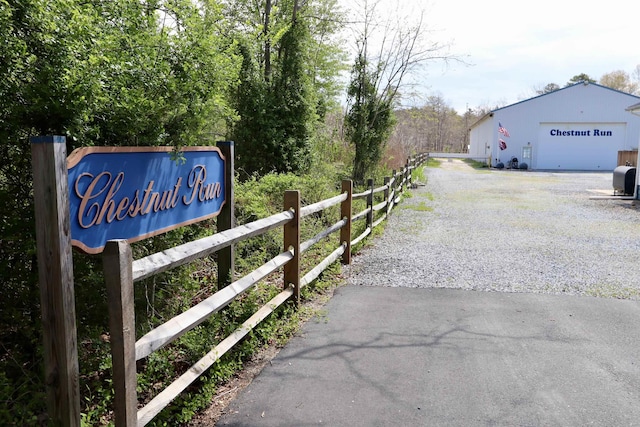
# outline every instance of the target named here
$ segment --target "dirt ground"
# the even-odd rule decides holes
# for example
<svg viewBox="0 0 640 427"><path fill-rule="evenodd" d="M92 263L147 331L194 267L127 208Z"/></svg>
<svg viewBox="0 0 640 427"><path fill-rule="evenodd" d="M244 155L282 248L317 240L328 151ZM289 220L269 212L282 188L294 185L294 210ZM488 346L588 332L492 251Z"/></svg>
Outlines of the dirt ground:
<svg viewBox="0 0 640 427"><path fill-rule="evenodd" d="M455 158L452 158L448 159L439 159L441 163L440 166L441 168L450 169L472 169L472 167L462 159Z"/></svg>

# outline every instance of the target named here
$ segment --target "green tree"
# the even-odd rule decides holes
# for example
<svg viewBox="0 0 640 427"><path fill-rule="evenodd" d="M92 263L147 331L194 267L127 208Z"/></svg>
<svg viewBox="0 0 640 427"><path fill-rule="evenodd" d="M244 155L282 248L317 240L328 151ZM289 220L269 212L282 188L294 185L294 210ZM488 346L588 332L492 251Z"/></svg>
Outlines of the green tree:
<svg viewBox="0 0 640 427"><path fill-rule="evenodd" d="M555 83L549 83L540 89L535 89L535 91L537 95L541 95L553 92L560 89L560 86Z"/></svg>
<svg viewBox="0 0 640 427"><path fill-rule="evenodd" d="M565 87L581 82L593 83L597 83L597 81L589 76L588 74L582 73L572 77L567 83Z"/></svg>
<svg viewBox="0 0 640 427"><path fill-rule="evenodd" d="M242 45L243 64L241 74L241 81L236 91L235 103L240 119L232 128L231 137L236 143L237 161L239 168L250 174L257 173L261 175L271 172L290 172L299 173L304 171L310 166L310 141L313 121L315 114L311 88L304 69L305 54L301 47L305 37L305 26L295 21L285 32L279 42L281 57L277 67L273 66L267 77L258 69L254 60L254 51L246 44Z"/></svg>
<svg viewBox="0 0 640 427"><path fill-rule="evenodd" d="M81 146L106 145L206 144L225 133L225 123L232 121L235 116L224 95L236 81L240 64L233 46L225 36L225 22L215 1L203 0L196 3L189 0L155 1L116 0L105 2L80 2L73 0L37 0L13 1L0 0L0 142L0 261L4 289L0 301L1 378L11 385L1 389L12 393L0 399L21 410L10 414L16 424L24 424L34 414L39 415L45 399L36 398L45 388L38 374L40 361L40 316L33 216L29 136L54 134L67 136L68 150ZM105 305L95 259L79 256L73 261L76 268L79 327L86 329L107 323L103 312L94 308ZM0 417L0 424L11 424Z"/></svg>
<svg viewBox="0 0 640 427"><path fill-rule="evenodd" d="M424 11L412 17L392 15L381 18L378 8L381 2L370 3L365 2L359 29L356 29L357 52L347 96L347 114L345 120L345 133L355 148L355 154L352 175L355 181L362 181L365 175L378 165L386 142L394 126L393 109L400 99L400 89L405 85L407 76L418 67L428 61L448 58L441 55L446 47L436 42L427 43L424 39Z"/></svg>
<svg viewBox="0 0 640 427"><path fill-rule="evenodd" d="M345 121L345 135L353 144L355 148L355 155L352 176L356 182L364 182L365 174L375 168L380 160L386 142L393 129L394 122L393 109L391 104L392 100L379 95L376 89L377 77L368 70L368 64L365 56L361 54L357 59L352 72L351 82L347 92L351 105L347 113Z"/></svg>
<svg viewBox="0 0 640 427"><path fill-rule="evenodd" d="M308 170L311 160L310 156L311 152L310 141L316 114L315 108L316 104L310 81L306 73L305 64L307 56L304 47L304 43L309 40L308 28L299 18L295 18L291 26L283 36L281 42L281 56L279 69L273 80L273 107L281 137L280 156L286 168L293 172Z"/></svg>
<svg viewBox="0 0 640 427"><path fill-rule="evenodd" d="M231 130L229 137L236 142L237 166L249 175L254 173L265 174L272 171L301 173L306 170L311 163L314 133L337 93L336 75L341 71L336 64L340 63L340 50L330 36L337 28L339 12L328 7L334 0L311 2L266 0L262 2L239 1L227 3L227 15L238 23L234 35L237 39L243 59L240 85L233 93L234 105L240 118Z"/></svg>
<svg viewBox="0 0 640 427"><path fill-rule="evenodd" d="M340 75L348 70L348 56L344 47L346 42L339 36L343 29L345 20L345 14L340 7L338 0L323 0L309 3L305 15L308 25L310 36L307 47L309 55L306 74L310 77L314 92L315 100L317 104L316 112L319 120L325 119L327 112L341 109L338 100L344 90L344 85L341 81Z"/></svg>

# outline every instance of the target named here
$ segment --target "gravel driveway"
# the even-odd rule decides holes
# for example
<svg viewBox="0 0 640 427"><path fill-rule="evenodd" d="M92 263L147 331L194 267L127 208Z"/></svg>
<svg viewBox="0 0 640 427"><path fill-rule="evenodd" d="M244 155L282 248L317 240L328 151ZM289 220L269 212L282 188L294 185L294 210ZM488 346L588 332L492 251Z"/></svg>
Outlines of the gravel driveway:
<svg viewBox="0 0 640 427"><path fill-rule="evenodd" d="M581 295L638 300L640 296L640 210L623 200L589 200L597 189L612 195L612 173L568 173L474 169L459 160L444 161L441 166L425 168L426 185L412 191L393 212L382 235L377 237L357 256L345 271L348 283L354 285L432 288L456 288L491 291Z"/></svg>

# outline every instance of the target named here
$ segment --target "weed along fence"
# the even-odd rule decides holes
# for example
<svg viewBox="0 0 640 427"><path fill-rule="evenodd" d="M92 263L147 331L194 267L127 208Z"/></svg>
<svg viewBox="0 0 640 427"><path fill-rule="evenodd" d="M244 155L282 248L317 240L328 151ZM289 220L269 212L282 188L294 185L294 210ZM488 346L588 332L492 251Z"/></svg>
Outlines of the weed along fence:
<svg viewBox="0 0 640 427"><path fill-rule="evenodd" d="M385 179L384 184L376 188L370 179L365 191L354 195L352 181L344 180L339 195L302 207L300 191L285 191L282 212L244 225L233 226L232 216L233 200L233 144L223 143L219 149L192 148L187 154L186 174L182 177L176 168L175 174L164 178L142 177L143 185L126 192L126 178L134 173L127 170L95 172L86 167L74 172L69 168L69 191L59 166L64 160L60 137L32 142L35 177L37 168L50 163L58 178L34 182L37 214L39 266L43 299L52 296L54 306L43 302L46 372L61 372L65 377L48 389L49 411L54 421L67 425L80 425L77 361L74 310L60 313L60 303L73 301L73 278L69 277L71 261L68 241L88 253L102 253L108 300L110 337L112 353L115 426L144 426L219 359L236 345L258 324L288 300L299 303L301 289L313 282L330 265L340 259L350 264L351 246L361 241L385 220L411 181L411 172L427 160L426 154L410 159L402 170ZM233 277L233 244L282 228L283 252L241 278L228 284L212 295L137 339L135 335L134 283L213 254L218 254L219 282ZM238 328L218 343L194 365L142 407L138 404L136 363L179 338L221 310L261 281L282 269L283 290L255 312ZM178 225L190 224L218 214L218 233L134 260L130 243L177 226L151 214L175 210ZM104 243L73 235L74 226L60 227L53 237L45 224L54 210L63 214L54 216L80 221L81 232L99 226L121 225L120 238L109 238ZM306 218L340 205L340 219L307 241L301 241L301 225ZM303 274L301 270L301 256L315 245L335 233L339 233L334 250L319 263ZM125 235L132 228L123 223L144 216L145 211L156 229ZM152 160L156 163L167 157L166 150L134 151L135 156L163 153ZM352 239L352 223L365 220L361 234ZM176 213L183 205L204 208L194 214ZM42 194L60 193L54 208L41 205L51 202ZM48 248L56 240L61 242L59 254L52 257ZM366 201L361 212L353 214L353 200ZM66 192L79 198L76 209L72 199L70 215ZM47 345L47 341L63 335L63 344ZM110 233L100 228L92 233L105 236ZM135 157L136 170L140 170L141 158ZM117 164L127 164L122 158L117 158ZM65 318L61 321L53 319L59 315ZM163 174L171 167L162 167Z"/></svg>

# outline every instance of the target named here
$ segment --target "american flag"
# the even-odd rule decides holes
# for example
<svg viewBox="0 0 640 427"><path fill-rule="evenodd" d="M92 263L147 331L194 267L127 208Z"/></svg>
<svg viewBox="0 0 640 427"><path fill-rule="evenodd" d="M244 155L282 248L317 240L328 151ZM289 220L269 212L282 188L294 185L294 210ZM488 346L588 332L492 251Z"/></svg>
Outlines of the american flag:
<svg viewBox="0 0 640 427"><path fill-rule="evenodd" d="M500 150L505 150L507 147L507 145L505 141L501 139L499 139L498 142L499 142L499 146Z"/></svg>
<svg viewBox="0 0 640 427"><path fill-rule="evenodd" d="M505 129L499 121L498 132L500 133L506 137L510 137L510 135L506 128Z"/></svg>

